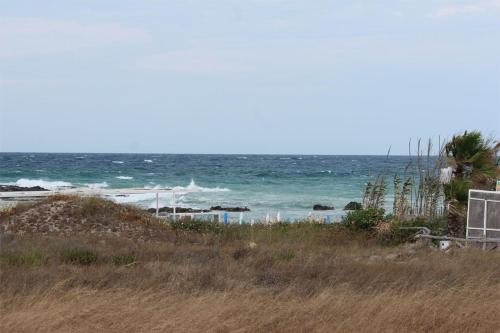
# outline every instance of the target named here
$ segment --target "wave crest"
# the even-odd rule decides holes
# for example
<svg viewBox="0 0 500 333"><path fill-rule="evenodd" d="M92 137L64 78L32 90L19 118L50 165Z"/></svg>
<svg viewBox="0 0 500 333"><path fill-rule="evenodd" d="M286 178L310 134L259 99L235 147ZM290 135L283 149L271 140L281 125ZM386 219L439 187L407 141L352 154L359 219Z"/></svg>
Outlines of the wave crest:
<svg viewBox="0 0 500 333"><path fill-rule="evenodd" d="M22 178L18 180L15 182L7 184L10 185L14 185L22 187L31 187L38 186L51 190L62 188L73 187L73 184L68 182L62 181L50 181L39 179L28 179Z"/></svg>
<svg viewBox="0 0 500 333"><path fill-rule="evenodd" d="M174 187L173 190L180 192L186 191L189 192L228 192L231 190L227 188L222 188L218 187L212 188L203 187L196 185L194 179L192 179L189 185L185 187L179 186Z"/></svg>

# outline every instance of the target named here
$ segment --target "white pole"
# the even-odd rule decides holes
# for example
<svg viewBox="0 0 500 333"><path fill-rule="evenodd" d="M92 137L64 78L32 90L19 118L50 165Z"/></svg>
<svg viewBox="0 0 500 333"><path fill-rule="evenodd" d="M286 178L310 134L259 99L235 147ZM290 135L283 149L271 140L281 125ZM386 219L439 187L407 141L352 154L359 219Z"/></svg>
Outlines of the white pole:
<svg viewBox="0 0 500 333"><path fill-rule="evenodd" d="M156 217L160 216L159 215L159 194L160 193L156 192Z"/></svg>
<svg viewBox="0 0 500 333"><path fill-rule="evenodd" d="M175 195L175 191L172 191L172 196L173 212L173 219L175 223L176 217L176 208Z"/></svg>

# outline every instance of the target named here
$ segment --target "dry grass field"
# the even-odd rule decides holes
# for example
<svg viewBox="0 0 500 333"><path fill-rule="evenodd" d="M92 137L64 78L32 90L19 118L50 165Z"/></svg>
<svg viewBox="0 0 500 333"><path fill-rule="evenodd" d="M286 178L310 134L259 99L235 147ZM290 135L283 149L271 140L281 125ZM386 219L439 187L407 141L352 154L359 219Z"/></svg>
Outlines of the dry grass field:
<svg viewBox="0 0 500 333"><path fill-rule="evenodd" d="M200 332L500 332L500 252L484 252L471 249L444 253L419 243L391 246L383 245L365 234L350 232L339 226L306 224L266 226L209 226L193 223L165 226L138 212L96 199L58 198L5 213L0 218L1 241L0 256L0 332ZM40 226L46 217L47 205L68 206L72 209L59 208L58 213L68 225L78 225L74 220L96 221L90 231L80 227L63 231ZM35 222L38 228L31 233L26 226ZM12 230L17 221L25 227ZM130 224L115 227L119 223Z"/></svg>

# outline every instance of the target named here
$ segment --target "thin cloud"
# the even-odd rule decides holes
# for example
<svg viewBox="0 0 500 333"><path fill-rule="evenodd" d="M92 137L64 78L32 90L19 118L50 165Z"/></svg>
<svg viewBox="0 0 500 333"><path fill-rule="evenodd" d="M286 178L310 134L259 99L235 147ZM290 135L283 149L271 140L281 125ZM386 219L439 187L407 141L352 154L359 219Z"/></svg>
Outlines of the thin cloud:
<svg viewBox="0 0 500 333"><path fill-rule="evenodd" d="M500 9L500 0L493 1L485 1L467 4L446 6L438 8L429 14L430 17L438 19L441 18L446 18L455 16L472 14L485 12L492 9Z"/></svg>
<svg viewBox="0 0 500 333"><path fill-rule="evenodd" d="M217 52L210 50L192 49L190 50L182 50L160 53L145 57L139 60L138 67L153 70L160 70L185 73L190 74L219 74L239 72L246 70L245 66L232 57L232 54Z"/></svg>
<svg viewBox="0 0 500 333"><path fill-rule="evenodd" d="M0 57L13 57L23 55L33 55L57 53L57 52L75 49L97 47L111 44L149 41L151 38L148 33L140 29L128 27L117 23L87 24L74 21L52 20L33 18L0 18Z"/></svg>

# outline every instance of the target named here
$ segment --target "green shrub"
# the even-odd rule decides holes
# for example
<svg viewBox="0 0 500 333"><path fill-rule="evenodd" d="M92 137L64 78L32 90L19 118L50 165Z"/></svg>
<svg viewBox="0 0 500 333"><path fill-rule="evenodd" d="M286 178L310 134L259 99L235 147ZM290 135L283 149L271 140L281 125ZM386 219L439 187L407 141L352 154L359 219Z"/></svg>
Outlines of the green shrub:
<svg viewBox="0 0 500 333"><path fill-rule="evenodd" d="M349 212L342 218L341 223L346 226L353 229L364 230L370 229L376 226L378 222L386 221L386 218L384 209L374 208L367 208L361 210L353 211Z"/></svg>
<svg viewBox="0 0 500 333"><path fill-rule="evenodd" d="M95 263L97 260L97 254L91 250L87 250L75 248L71 249L64 250L61 254L62 261L65 263L84 265L89 265Z"/></svg>
<svg viewBox="0 0 500 333"><path fill-rule="evenodd" d="M9 265L13 265L17 266L18 265L39 266L43 264L47 261L47 258L38 252L32 252L30 253L5 253L0 255L0 263Z"/></svg>
<svg viewBox="0 0 500 333"><path fill-rule="evenodd" d="M136 261L136 257L134 255L130 254L125 254L127 255L116 255L112 257L112 263L116 266L122 266L131 264L135 262Z"/></svg>
<svg viewBox="0 0 500 333"><path fill-rule="evenodd" d="M187 219L182 219L170 223L171 228L174 230L181 230L190 231L198 233L211 233L219 235L223 233L224 229L224 225L220 223L215 223L204 221L195 220Z"/></svg>

